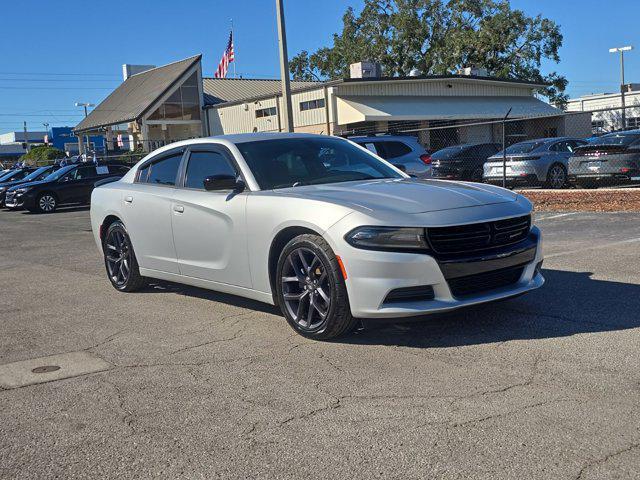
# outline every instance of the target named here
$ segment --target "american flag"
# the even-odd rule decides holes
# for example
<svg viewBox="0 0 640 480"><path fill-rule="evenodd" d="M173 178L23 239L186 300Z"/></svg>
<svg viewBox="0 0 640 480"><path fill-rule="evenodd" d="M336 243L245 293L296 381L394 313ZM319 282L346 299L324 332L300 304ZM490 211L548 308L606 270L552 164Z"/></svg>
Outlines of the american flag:
<svg viewBox="0 0 640 480"><path fill-rule="evenodd" d="M225 78L227 74L228 70L229 64L234 61L233 31L229 36L228 44L222 57L220 61L216 72L214 76L216 78Z"/></svg>

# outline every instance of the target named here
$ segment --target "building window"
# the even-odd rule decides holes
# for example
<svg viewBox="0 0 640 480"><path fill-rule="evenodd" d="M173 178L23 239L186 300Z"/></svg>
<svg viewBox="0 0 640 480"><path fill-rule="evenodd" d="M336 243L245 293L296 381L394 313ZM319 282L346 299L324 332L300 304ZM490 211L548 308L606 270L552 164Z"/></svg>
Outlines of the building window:
<svg viewBox="0 0 640 480"><path fill-rule="evenodd" d="M325 106L325 100L323 98L319 99L300 102L300 111L304 111L313 109L324 108Z"/></svg>
<svg viewBox="0 0 640 480"><path fill-rule="evenodd" d="M269 107L267 108L257 109L255 110L255 114L256 118L259 118L271 116L275 116L277 112L277 111L276 107Z"/></svg>
<svg viewBox="0 0 640 480"><path fill-rule="evenodd" d="M200 103L199 92L197 82L197 75L195 72L174 92L165 101L160 107L149 116L149 120L200 120Z"/></svg>
<svg viewBox="0 0 640 480"><path fill-rule="evenodd" d="M605 129L605 124L604 120L596 120L591 122L592 134L597 135L604 133Z"/></svg>
<svg viewBox="0 0 640 480"><path fill-rule="evenodd" d="M627 125L627 129L636 129L640 128L640 117L629 117L626 119Z"/></svg>

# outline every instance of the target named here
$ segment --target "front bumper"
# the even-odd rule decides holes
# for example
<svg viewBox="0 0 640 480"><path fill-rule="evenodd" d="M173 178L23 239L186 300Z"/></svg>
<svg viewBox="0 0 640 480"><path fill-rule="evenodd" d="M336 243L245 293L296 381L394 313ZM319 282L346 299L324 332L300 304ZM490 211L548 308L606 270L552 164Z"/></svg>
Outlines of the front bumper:
<svg viewBox="0 0 640 480"><path fill-rule="evenodd" d="M13 191L8 191L6 194L5 203L5 207L12 209L26 208L29 205L25 205L32 198L29 196L29 192L21 193L17 193Z"/></svg>
<svg viewBox="0 0 640 480"><path fill-rule="evenodd" d="M525 242L502 250L494 254L487 254L461 260L449 261L426 254L372 251L349 247L341 256L347 272L346 282L352 315L359 318L388 318L414 316L448 311L468 306L502 299L522 294L543 286L544 280L539 268L543 259L542 250L542 237L538 228L532 227L530 236ZM506 286L486 290L479 293L455 296L450 285L452 278L482 272L489 272L517 265L523 271L515 282ZM397 289L430 286L433 290L433 299L385 302L391 292Z"/></svg>

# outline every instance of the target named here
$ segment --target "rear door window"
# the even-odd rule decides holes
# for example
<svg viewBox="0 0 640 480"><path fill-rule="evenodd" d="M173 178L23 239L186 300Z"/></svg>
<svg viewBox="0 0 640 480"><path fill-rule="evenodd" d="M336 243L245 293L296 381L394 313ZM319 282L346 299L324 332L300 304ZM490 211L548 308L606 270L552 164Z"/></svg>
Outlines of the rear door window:
<svg viewBox="0 0 640 480"><path fill-rule="evenodd" d="M384 144L384 149L386 154L385 159L390 159L406 155L412 152L411 148L405 144L401 142L397 141L387 141L385 142L379 142Z"/></svg>
<svg viewBox="0 0 640 480"><path fill-rule="evenodd" d="M178 169L184 152L178 152L150 163L144 166L139 170L138 177L138 182L160 185L175 186Z"/></svg>

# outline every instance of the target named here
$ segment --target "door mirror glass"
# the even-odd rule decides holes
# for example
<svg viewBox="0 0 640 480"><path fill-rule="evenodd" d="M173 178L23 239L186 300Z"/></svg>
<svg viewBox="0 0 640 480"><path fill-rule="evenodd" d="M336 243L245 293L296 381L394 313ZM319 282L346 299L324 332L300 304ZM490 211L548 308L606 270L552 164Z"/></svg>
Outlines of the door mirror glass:
<svg viewBox="0 0 640 480"><path fill-rule="evenodd" d="M231 190L240 191L244 190L244 182L233 175L219 174L221 175L212 175L205 178L203 182L205 190L209 191L222 190Z"/></svg>

